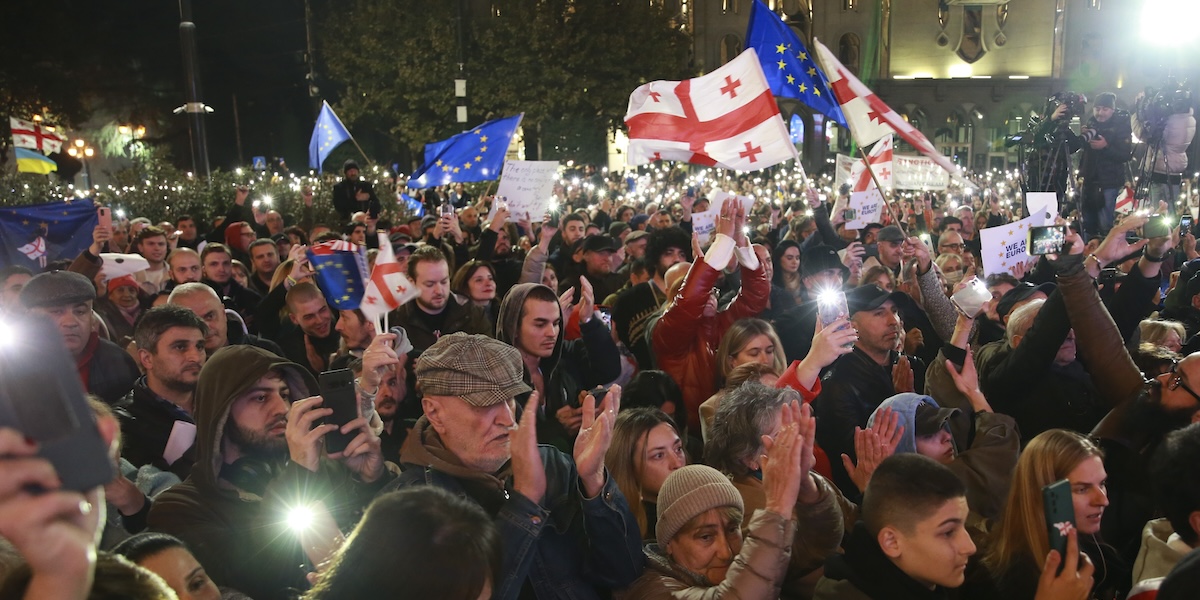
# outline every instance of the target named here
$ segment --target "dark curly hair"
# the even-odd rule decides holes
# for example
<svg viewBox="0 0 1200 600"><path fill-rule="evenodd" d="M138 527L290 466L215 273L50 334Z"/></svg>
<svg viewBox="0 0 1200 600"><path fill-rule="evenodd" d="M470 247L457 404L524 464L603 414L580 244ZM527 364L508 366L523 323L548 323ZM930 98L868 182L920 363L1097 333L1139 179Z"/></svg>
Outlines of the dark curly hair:
<svg viewBox="0 0 1200 600"><path fill-rule="evenodd" d="M693 260L691 247L691 237L678 226L652 230L647 239L645 257L648 272L656 274L661 256L671 247L676 247L681 249L687 257L688 262Z"/></svg>

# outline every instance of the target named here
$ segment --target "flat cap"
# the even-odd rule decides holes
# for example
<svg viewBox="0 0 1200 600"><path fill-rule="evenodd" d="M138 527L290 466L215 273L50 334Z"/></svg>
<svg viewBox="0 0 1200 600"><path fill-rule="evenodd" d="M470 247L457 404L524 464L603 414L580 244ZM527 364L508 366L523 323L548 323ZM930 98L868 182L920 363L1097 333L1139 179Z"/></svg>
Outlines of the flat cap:
<svg viewBox="0 0 1200 600"><path fill-rule="evenodd" d="M94 284L86 277L80 274L68 271L57 271L48 273L39 274L31 279L22 290L20 294L20 303L27 308L70 305L96 299L96 290Z"/></svg>
<svg viewBox="0 0 1200 600"><path fill-rule="evenodd" d="M418 386L422 394L428 396L457 396L473 406L486 407L505 402L532 390L523 380L523 365L519 351L512 346L483 335L458 333L442 336L416 360L415 370Z"/></svg>

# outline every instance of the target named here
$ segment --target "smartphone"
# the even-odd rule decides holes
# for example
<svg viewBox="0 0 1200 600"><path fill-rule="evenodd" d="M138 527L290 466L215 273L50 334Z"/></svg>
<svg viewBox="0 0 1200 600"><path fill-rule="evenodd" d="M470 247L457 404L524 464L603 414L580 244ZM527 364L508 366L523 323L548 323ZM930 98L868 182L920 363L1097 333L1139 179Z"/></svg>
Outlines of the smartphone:
<svg viewBox="0 0 1200 600"><path fill-rule="evenodd" d="M1193 217L1189 214L1185 214L1180 217L1180 232L1181 236L1186 234L1190 232L1193 226Z"/></svg>
<svg viewBox="0 0 1200 600"><path fill-rule="evenodd" d="M848 208L843 210L843 219L847 221L851 221L857 219L857 213L856 209Z"/></svg>
<svg viewBox="0 0 1200 600"><path fill-rule="evenodd" d="M341 427L358 417L357 396L355 389L353 373L348 369L321 372L318 381L323 402L321 406L332 409L334 413L320 420L320 424L333 424ZM325 448L328 453L341 452L358 433L343 434L339 431L333 431L325 436Z"/></svg>
<svg viewBox="0 0 1200 600"><path fill-rule="evenodd" d="M1030 227L1028 234L1028 254L1036 256L1060 253L1063 249L1066 233L1066 226L1041 226L1039 227Z"/></svg>
<svg viewBox="0 0 1200 600"><path fill-rule="evenodd" d="M440 214L444 216L448 215L452 216L456 213L452 204L446 203L442 203L440 206Z"/></svg>
<svg viewBox="0 0 1200 600"><path fill-rule="evenodd" d="M818 317L820 320L820 326L823 327L842 317L848 317L849 314L846 295L844 291L838 290L828 290L818 294Z"/></svg>
<svg viewBox="0 0 1200 600"><path fill-rule="evenodd" d="M1067 543L1067 534L1070 530L1075 528L1075 519L1070 482L1065 479L1043 487L1043 495L1044 513L1051 549L1056 550L1065 558Z"/></svg>
<svg viewBox="0 0 1200 600"><path fill-rule="evenodd" d="M112 481L116 475L115 466L109 455L108 445L100 434L94 413L87 402L87 394L77 376L64 377L63 373L75 373L75 362L68 352L56 327L47 320L32 316L21 321L0 324L5 331L0 337L0 427L12 428L39 443L38 455L51 462L65 489L83 492Z"/></svg>
<svg viewBox="0 0 1200 600"><path fill-rule="evenodd" d="M112 216L110 207L97 207L98 225L105 228L112 232Z"/></svg>
<svg viewBox="0 0 1200 600"><path fill-rule="evenodd" d="M595 309L601 320L607 326L610 328L612 327L612 318L611 309L607 307L603 306L596 306Z"/></svg>
<svg viewBox="0 0 1200 600"><path fill-rule="evenodd" d="M1143 227L1143 237L1148 238L1166 237L1171 234L1169 225L1164 217L1158 214L1151 215Z"/></svg>
<svg viewBox="0 0 1200 600"><path fill-rule="evenodd" d="M608 389L602 386L598 386L589 392L595 400L595 406L599 407L603 401L608 392Z"/></svg>

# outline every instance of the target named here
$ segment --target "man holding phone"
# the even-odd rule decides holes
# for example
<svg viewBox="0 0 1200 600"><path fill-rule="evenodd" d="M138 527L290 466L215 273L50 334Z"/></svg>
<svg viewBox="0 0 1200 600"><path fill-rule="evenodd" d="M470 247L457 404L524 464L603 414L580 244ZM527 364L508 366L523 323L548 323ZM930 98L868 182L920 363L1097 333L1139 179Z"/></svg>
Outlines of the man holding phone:
<svg viewBox="0 0 1200 600"><path fill-rule="evenodd" d="M381 209L381 205L370 183L359 179L359 167L355 159L347 159L343 165L344 179L334 185L332 202L335 209L343 222L349 222L354 212L365 212L373 218L378 218Z"/></svg>
<svg viewBox="0 0 1200 600"><path fill-rule="evenodd" d="M259 348L241 345L224 348L213 355L201 371L196 388L196 467L187 479L158 496L147 520L150 528L174 535L185 541L216 583L264 600L289 598L288 588L307 589L305 555L296 533L285 526L290 510L308 508L320 500L342 527L350 526L355 513L365 507L375 493L393 477L381 458L379 439L370 426L369 416L363 415L342 426L316 423L334 412L324 406L322 396L309 396L318 389L315 379L303 367ZM323 438L336 429L345 434L357 433L343 452L326 455ZM365 367L373 370L378 366L373 359Z"/></svg>

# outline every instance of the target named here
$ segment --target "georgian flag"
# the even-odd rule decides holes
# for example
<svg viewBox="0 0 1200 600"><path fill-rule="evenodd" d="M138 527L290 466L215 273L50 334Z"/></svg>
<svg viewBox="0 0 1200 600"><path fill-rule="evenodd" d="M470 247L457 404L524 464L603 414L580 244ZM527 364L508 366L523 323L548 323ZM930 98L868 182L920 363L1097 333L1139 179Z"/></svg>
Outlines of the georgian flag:
<svg viewBox="0 0 1200 600"><path fill-rule="evenodd" d="M631 95L625 120L630 140L626 159L628 165L635 166L659 160L672 160L742 171L760 170L799 157L764 75L755 50L751 48L717 70L697 78L681 81L655 81L638 87Z"/></svg>
<svg viewBox="0 0 1200 600"><path fill-rule="evenodd" d="M10 126L14 147L19 148L35 149L47 155L61 151L62 144L66 142L64 138L37 123L16 118L10 116Z"/></svg>
<svg viewBox="0 0 1200 600"><path fill-rule="evenodd" d="M934 147L925 136L913 127L843 66L835 57L828 48L818 41L814 40L818 58L824 69L834 93L837 97L855 140L861 146L869 145L889 133L896 132L908 143L954 176L961 176L960 169Z"/></svg>
<svg viewBox="0 0 1200 600"><path fill-rule="evenodd" d="M867 157L874 173L880 184L884 189L892 189L893 155L893 135L889 132L874 146ZM876 187L866 167L867 162L859 158L852 166L849 181L852 186L851 192L867 191Z"/></svg>
<svg viewBox="0 0 1200 600"><path fill-rule="evenodd" d="M359 307L370 322L376 322L385 314L397 308L419 295L419 291L401 270L395 258L391 243L386 233L379 231L379 253L377 257Z"/></svg>

